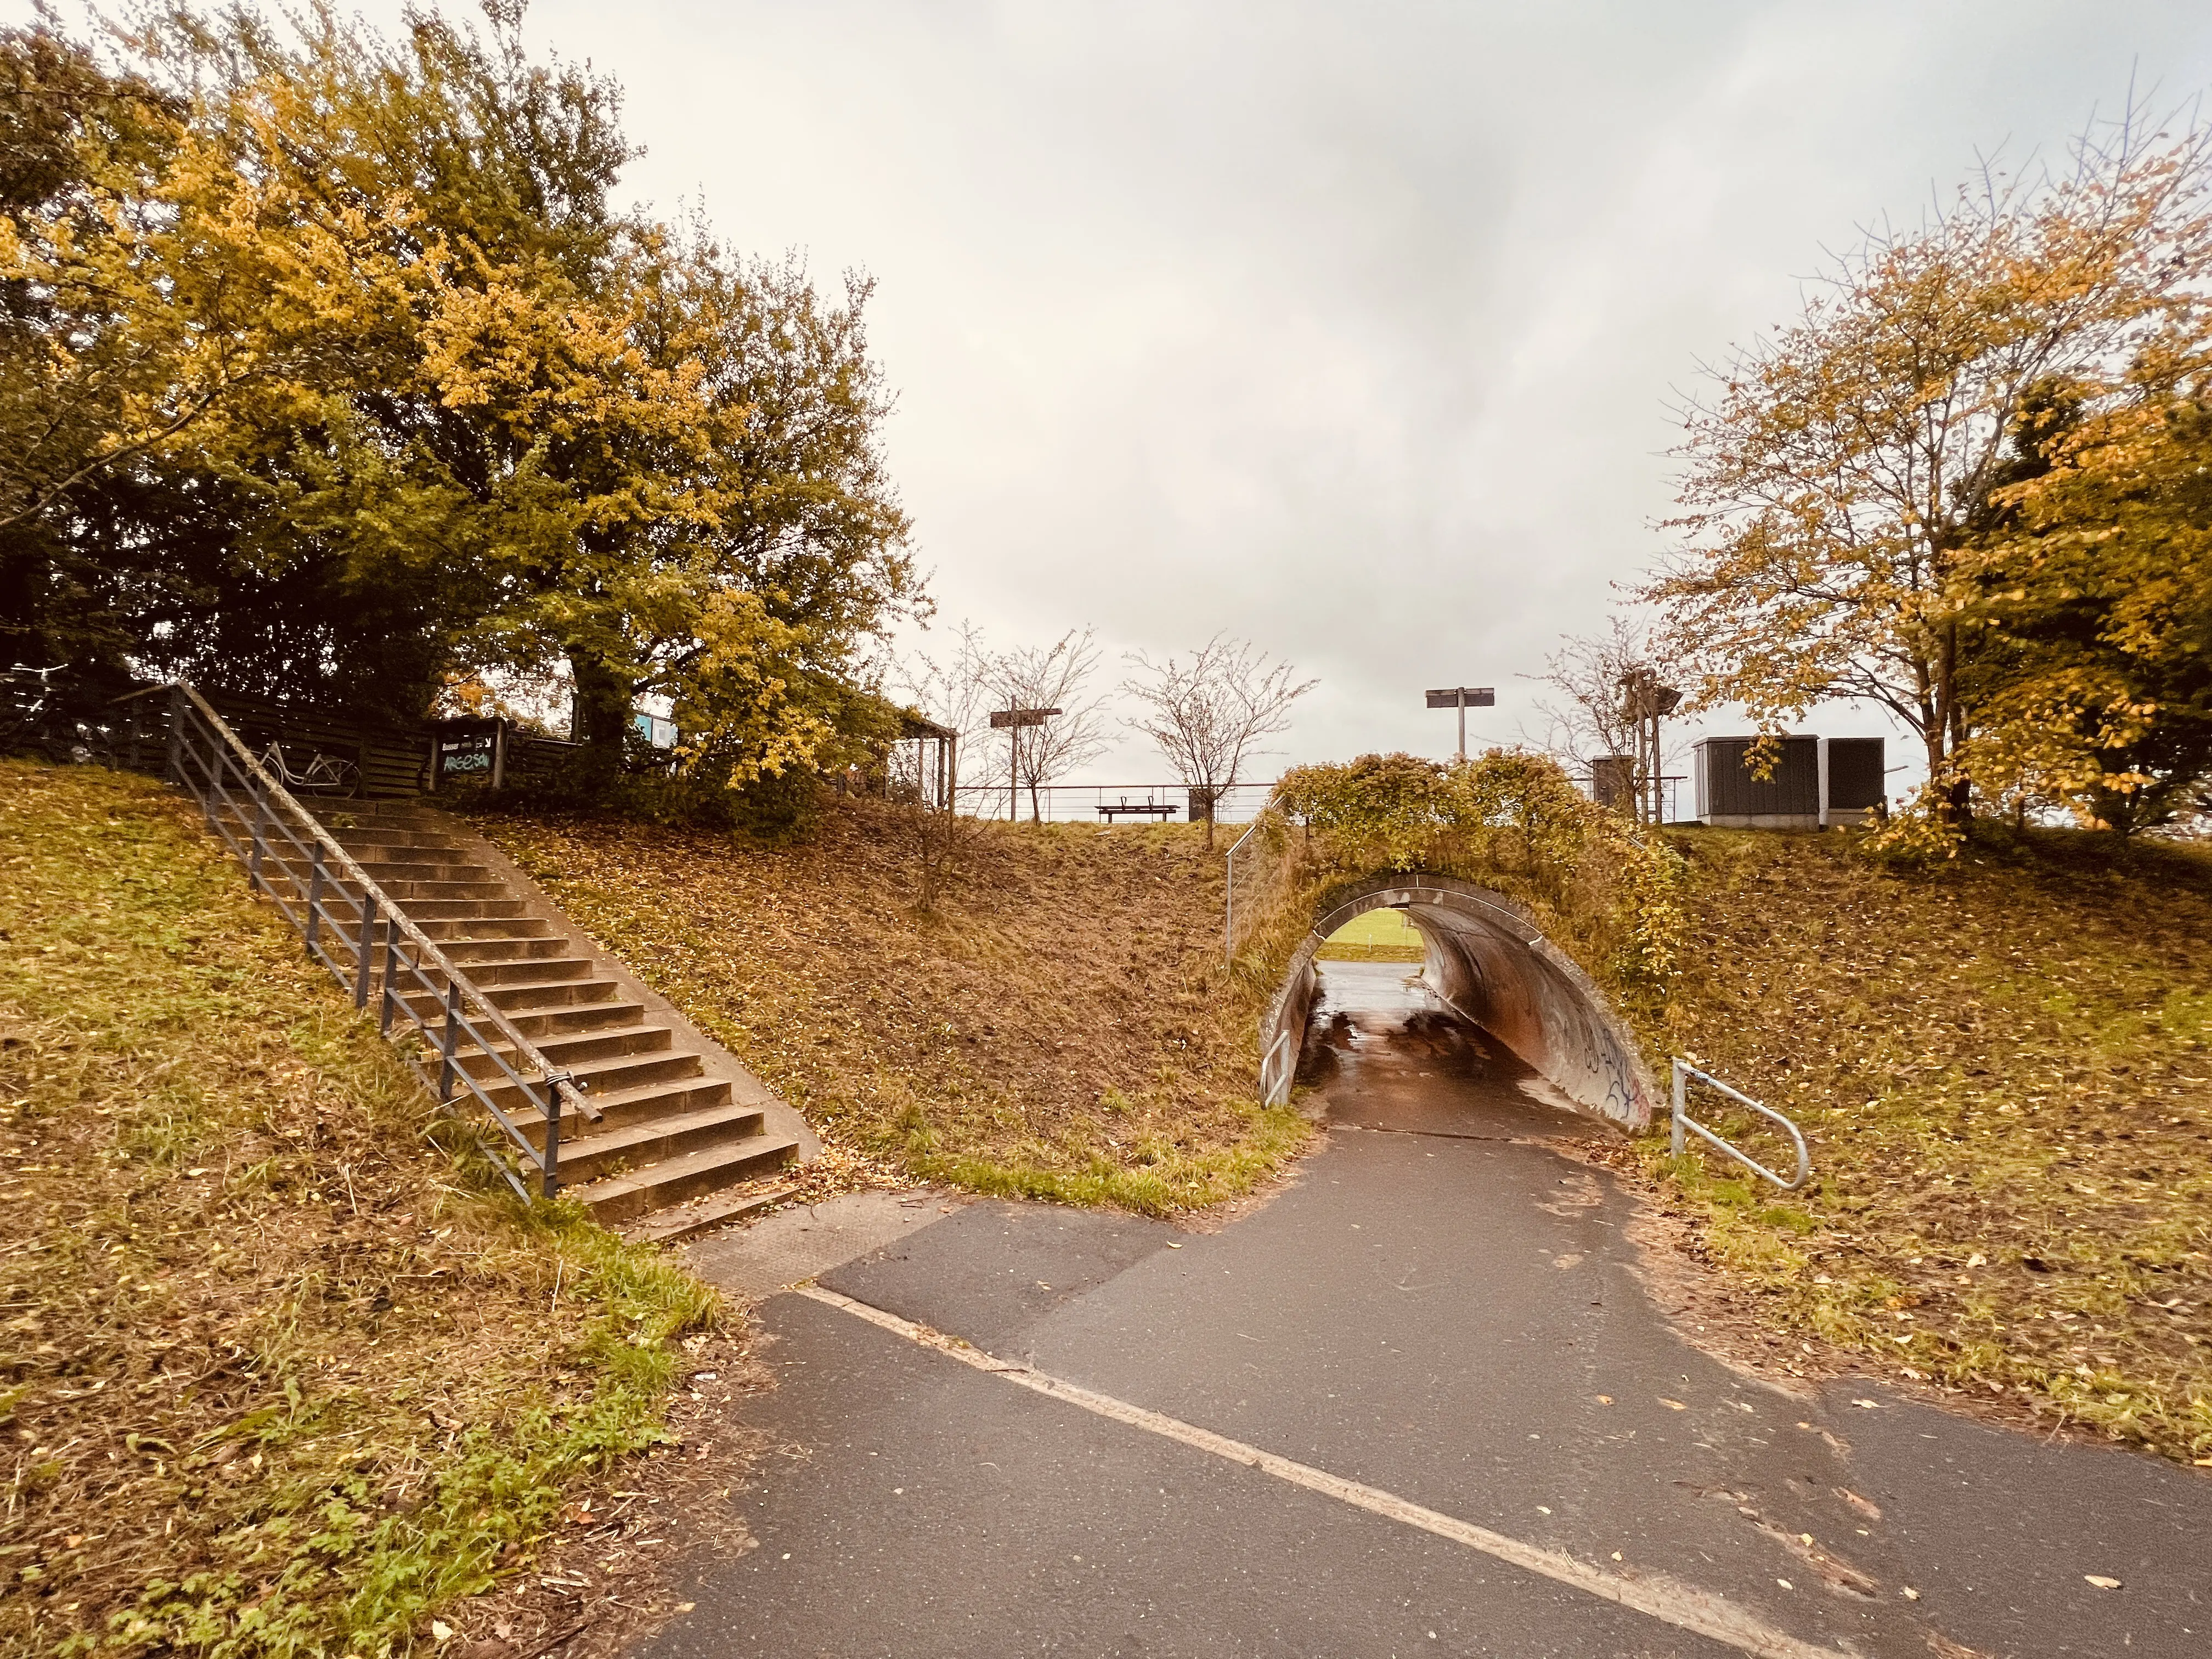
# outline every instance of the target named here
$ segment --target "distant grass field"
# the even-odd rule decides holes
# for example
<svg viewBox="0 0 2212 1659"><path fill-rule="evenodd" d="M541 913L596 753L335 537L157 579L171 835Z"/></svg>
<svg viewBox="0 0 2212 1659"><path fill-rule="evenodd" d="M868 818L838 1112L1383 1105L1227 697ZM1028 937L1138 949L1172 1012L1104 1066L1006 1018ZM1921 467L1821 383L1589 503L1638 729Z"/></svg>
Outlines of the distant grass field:
<svg viewBox="0 0 2212 1659"><path fill-rule="evenodd" d="M1401 910L1384 908L1370 911L1340 927L1316 953L1318 960L1422 962L1426 955L1420 934Z"/></svg>

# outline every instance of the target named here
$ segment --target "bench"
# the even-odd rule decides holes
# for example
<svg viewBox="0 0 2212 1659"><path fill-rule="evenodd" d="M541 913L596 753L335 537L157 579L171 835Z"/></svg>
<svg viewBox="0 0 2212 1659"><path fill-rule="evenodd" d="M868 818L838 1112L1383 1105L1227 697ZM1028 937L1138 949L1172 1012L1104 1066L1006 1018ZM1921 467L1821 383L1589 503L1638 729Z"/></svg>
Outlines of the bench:
<svg viewBox="0 0 2212 1659"><path fill-rule="evenodd" d="M1150 817L1163 820L1172 818L1178 808L1172 803L1146 802L1134 805L1124 799L1115 805L1100 804L1096 810L1110 823L1123 815Z"/></svg>

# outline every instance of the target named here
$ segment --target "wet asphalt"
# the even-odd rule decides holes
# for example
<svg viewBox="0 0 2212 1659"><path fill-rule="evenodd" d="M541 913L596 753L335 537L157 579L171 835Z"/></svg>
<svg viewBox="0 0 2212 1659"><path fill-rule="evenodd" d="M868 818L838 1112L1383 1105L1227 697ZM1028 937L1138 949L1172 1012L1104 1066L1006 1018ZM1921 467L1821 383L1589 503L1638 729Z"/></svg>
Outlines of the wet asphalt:
<svg viewBox="0 0 2212 1659"><path fill-rule="evenodd" d="M1614 1572L1718 1594L1782 1632L1843 1655L2212 1655L2212 1480L2117 1449L2050 1445L1913 1404L1862 1380L1790 1394L1735 1372L1686 1341L1637 1278L1627 1198L1555 1146L1591 1126L1546 1103L1520 1064L1425 1004L1397 966L1330 963L1318 1088L1329 1135L1283 1192L1216 1234L1193 1234L1134 1218L1032 1206L975 1203L819 1277L823 1285L1018 1362ZM761 1305L777 1387L744 1408L778 1448L733 1499L724 1547L696 1562L690 1611L643 1647L655 1659L771 1656L1109 1656L1719 1655L1737 1650L1263 1474L1012 1386L820 1303L784 1293Z"/></svg>

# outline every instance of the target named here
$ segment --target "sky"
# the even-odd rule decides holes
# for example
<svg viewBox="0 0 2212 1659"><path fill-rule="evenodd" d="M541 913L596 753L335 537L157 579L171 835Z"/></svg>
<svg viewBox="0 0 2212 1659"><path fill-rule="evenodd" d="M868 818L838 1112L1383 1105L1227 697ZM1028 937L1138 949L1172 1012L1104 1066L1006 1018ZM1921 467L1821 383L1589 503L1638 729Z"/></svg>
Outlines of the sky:
<svg viewBox="0 0 2212 1659"><path fill-rule="evenodd" d="M624 184L665 215L701 207L730 246L800 255L825 283L854 268L874 277L870 339L897 400L885 441L939 616L922 649L967 617L996 646L1047 644L1070 629L1094 628L1115 680L1124 651L1183 652L1225 629L1319 679L1263 769L1383 750L1449 756L1455 717L1423 707L1427 686L1494 685L1498 706L1470 717L1473 742L1541 736L1533 681L1563 635L1601 632L1619 593L1667 550L1675 403L1711 362L1796 313L1808 278L1874 220L1912 220L1990 151L2025 163L2137 91L2171 108L2212 84L2212 4L1921 0L1917 3L1299 3L1295 0L994 5L931 0L535 1L526 37L617 77L639 158ZM1164 776L1158 757L1132 738L1084 775L1118 781ZM1870 709L1823 708L1804 727L1838 735L1887 730Z"/></svg>

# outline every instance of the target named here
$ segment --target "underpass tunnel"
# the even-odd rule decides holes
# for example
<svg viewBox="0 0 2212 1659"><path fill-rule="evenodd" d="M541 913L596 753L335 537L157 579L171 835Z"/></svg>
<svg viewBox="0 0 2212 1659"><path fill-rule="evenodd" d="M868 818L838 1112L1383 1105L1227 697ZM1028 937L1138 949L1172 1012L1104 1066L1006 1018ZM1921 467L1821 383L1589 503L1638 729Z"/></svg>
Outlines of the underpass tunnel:
<svg viewBox="0 0 2212 1659"><path fill-rule="evenodd" d="M1421 992L1508 1050L1577 1109L1637 1128L1650 1121L1655 1097L1629 1031L1595 985L1509 898L1456 878L1419 872L1375 878L1331 895L1296 954L1262 1026L1261 1097L1270 1105L1288 1100L1326 963L1317 965L1316 954L1332 934L1364 915L1382 908L1399 911L1419 933L1425 951L1418 978Z"/></svg>

